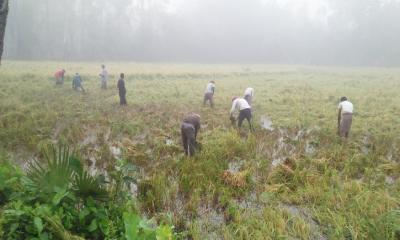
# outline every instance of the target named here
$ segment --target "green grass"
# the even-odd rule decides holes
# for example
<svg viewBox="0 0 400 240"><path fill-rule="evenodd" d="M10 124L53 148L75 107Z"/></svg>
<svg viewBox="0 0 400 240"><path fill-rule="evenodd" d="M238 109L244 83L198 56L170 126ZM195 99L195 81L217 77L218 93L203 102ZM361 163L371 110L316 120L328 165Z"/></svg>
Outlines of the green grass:
<svg viewBox="0 0 400 240"><path fill-rule="evenodd" d="M19 62L4 61L0 73L0 150L9 154L11 160L21 165L40 154L43 146L53 142L66 143L80 152L88 165L95 163L97 169L106 170L114 166L116 161L109 147L113 146L122 149L121 157L139 167L137 196L139 208L143 214L160 222L171 222L181 238L268 239L318 239L319 235L331 239L398 239L400 235L400 127L400 69L340 68L297 66L163 64L111 63L107 67L111 74L108 91L101 91L98 75L101 63ZM235 95L241 95L247 86L255 87L254 111L255 135L244 131L238 133L229 123L230 98ZM180 144L180 122L186 112L200 112L203 126L199 138L203 145L203 151L191 160L183 156ZM341 96L347 96L356 107L350 140L344 145L336 135L336 107ZM215 110L202 106L203 92L207 81L216 78ZM245 183L239 188L223 178L223 173L234 163L239 164ZM117 76L121 72L125 72L128 107L119 107L116 86ZM87 94L72 91L70 77L76 72L80 71ZM54 87L53 72L61 66L67 70L67 78L63 87ZM261 129L258 123L263 115L271 117L275 130L271 132ZM271 166L275 158L287 159L283 165ZM164 144L168 136L174 141L172 145ZM312 146L316 152L306 152L306 146Z"/></svg>

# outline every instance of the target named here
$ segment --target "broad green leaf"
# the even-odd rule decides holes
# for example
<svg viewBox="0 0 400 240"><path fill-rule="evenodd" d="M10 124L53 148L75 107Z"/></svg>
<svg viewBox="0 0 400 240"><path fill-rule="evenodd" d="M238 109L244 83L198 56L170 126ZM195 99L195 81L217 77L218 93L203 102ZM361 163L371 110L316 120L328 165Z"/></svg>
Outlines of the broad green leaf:
<svg viewBox="0 0 400 240"><path fill-rule="evenodd" d="M172 227L166 225L162 225L162 226L157 227L156 232L156 239L159 240L172 240L173 238L173 232Z"/></svg>
<svg viewBox="0 0 400 240"><path fill-rule="evenodd" d="M60 189L58 190L57 191L57 192L55 196L54 196L52 201L53 205L58 205L63 198L68 195L68 191L67 193L66 189Z"/></svg>
<svg viewBox="0 0 400 240"><path fill-rule="evenodd" d="M139 223L140 233L141 231L141 237L144 239L155 239L156 235L155 229L151 226L151 222L144 219L142 219Z"/></svg>
<svg viewBox="0 0 400 240"><path fill-rule="evenodd" d="M34 224L39 234L40 236L40 234L43 230L43 224L42 219L38 217L34 217Z"/></svg>
<svg viewBox="0 0 400 240"><path fill-rule="evenodd" d="M96 218L95 220L94 218L88 228L89 231L92 232L96 230L98 227Z"/></svg>
<svg viewBox="0 0 400 240"><path fill-rule="evenodd" d="M49 240L50 239L48 234L46 233L42 233L39 235L39 239L42 240Z"/></svg>
<svg viewBox="0 0 400 240"><path fill-rule="evenodd" d="M2 213L9 215L20 216L26 213L24 212L26 211L18 210L6 210Z"/></svg>
<svg viewBox="0 0 400 240"><path fill-rule="evenodd" d="M81 221L87 216L91 213L90 212L87 208L85 208L81 210L79 214L79 220Z"/></svg>
<svg viewBox="0 0 400 240"><path fill-rule="evenodd" d="M140 220L139 216L133 213L131 213L125 212L123 215L125 230L125 236L127 240L137 240L139 236L138 235L139 230L138 227Z"/></svg>

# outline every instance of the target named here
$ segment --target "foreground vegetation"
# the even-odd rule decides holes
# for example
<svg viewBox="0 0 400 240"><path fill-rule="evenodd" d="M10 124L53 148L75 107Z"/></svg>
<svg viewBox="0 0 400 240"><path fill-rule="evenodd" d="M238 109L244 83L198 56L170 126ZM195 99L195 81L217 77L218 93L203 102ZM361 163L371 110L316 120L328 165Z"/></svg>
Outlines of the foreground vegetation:
<svg viewBox="0 0 400 240"><path fill-rule="evenodd" d="M153 237L192 239L397 239L400 235L400 142L399 137L400 69L344 69L283 66L189 65L111 64L107 67L112 74L107 91L101 91L98 76L99 64L62 63L70 77L75 72L81 72L86 93L73 92L68 78L63 88L54 86L53 73L61 63L4 62L0 74L0 147L2 154L0 182L1 199L0 236L6 239L30 238L45 239L59 239L59 232L71 238L102 239L124 239L131 230L138 234L151 233ZM246 86L255 87L256 95L253 110L257 127L255 134L249 134L246 130L239 132L231 126L228 117L231 95L241 95ZM202 128L199 136L203 146L202 152L193 158L184 157L180 146L179 124L184 114L191 111L199 112L202 117ZM356 111L350 140L343 144L336 135L336 106L341 95L347 95L355 106ZM70 146L68 166L71 174L59 181L45 181L32 171L49 171L51 159L59 159L48 154L52 146ZM217 88L215 109L201 106L202 94L207 81L215 78ZM128 106L120 108L115 87L118 72L125 72ZM274 130L261 128L260 119L272 118ZM65 152L64 148L55 152Z"/></svg>
<svg viewBox="0 0 400 240"><path fill-rule="evenodd" d="M131 165L121 162L111 171L107 181L99 176L91 176L83 167L79 159L70 154L69 149L60 147L58 151L53 147L45 150L45 162L34 161L30 163L26 174L21 173L18 169L2 158L0 170L1 174L0 197L0 202L3 207L0 223L0 235L2 239L61 239L65 240L94 239L172 239L173 235L172 227L167 225L155 226L155 223L139 217L134 200L128 193L127 186L133 179L130 175L134 169Z"/></svg>

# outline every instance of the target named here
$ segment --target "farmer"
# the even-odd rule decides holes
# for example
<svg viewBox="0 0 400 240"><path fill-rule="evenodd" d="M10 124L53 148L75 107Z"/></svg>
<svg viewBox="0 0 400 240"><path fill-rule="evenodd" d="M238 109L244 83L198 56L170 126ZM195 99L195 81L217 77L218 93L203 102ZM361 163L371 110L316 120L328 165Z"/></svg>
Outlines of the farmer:
<svg viewBox="0 0 400 240"><path fill-rule="evenodd" d="M125 105L127 104L126 97L126 91L124 77L124 73L121 73L120 75L120 79L118 81L117 86L119 91L120 105Z"/></svg>
<svg viewBox="0 0 400 240"><path fill-rule="evenodd" d="M230 118L233 123L236 120L233 114L237 110L239 111L238 122L238 127L241 128L242 123L244 119L247 119L251 131L253 131L253 127L251 123L252 114L251 111L251 107L248 103L244 98L234 97L232 99L232 107L230 111Z"/></svg>
<svg viewBox="0 0 400 240"><path fill-rule="evenodd" d="M200 128L200 115L195 113L189 113L191 114L186 115L182 122L181 129L182 142L184 150L186 155L190 156L194 156L195 152L199 150L199 145L196 140L197 134Z"/></svg>
<svg viewBox="0 0 400 240"><path fill-rule="evenodd" d="M65 70L63 69L59 70L54 74L54 76L56 80L56 85L63 85L64 80Z"/></svg>
<svg viewBox="0 0 400 240"><path fill-rule="evenodd" d="M254 96L254 89L252 87L248 87L247 89L246 87L244 94L244 98L248 103L250 105L252 104L252 100Z"/></svg>
<svg viewBox="0 0 400 240"><path fill-rule="evenodd" d="M81 91L85 92L85 91L82 85L82 80L80 75L78 74L80 73L76 73L73 79L72 84L72 88L77 91Z"/></svg>
<svg viewBox="0 0 400 240"><path fill-rule="evenodd" d="M101 65L102 71L99 75L101 79L101 88L103 89L107 89L108 73L106 69L105 65Z"/></svg>
<svg viewBox="0 0 400 240"><path fill-rule="evenodd" d="M210 103L210 105L213 109L214 105L213 98L215 90L215 82L213 81L211 81L207 84L204 96L203 105L205 106L208 100Z"/></svg>
<svg viewBox="0 0 400 240"><path fill-rule="evenodd" d="M340 137L345 138L347 139L351 128L352 123L353 109L353 104L349 101L348 101L347 97L342 97L338 106L338 133Z"/></svg>

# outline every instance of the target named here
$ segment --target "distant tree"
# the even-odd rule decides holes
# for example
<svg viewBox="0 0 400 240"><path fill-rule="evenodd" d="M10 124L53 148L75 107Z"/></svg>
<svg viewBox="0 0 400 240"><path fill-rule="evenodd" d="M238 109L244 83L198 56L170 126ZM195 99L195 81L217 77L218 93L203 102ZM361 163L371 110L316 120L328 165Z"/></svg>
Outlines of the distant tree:
<svg viewBox="0 0 400 240"><path fill-rule="evenodd" d="M8 0L0 0L0 62L3 51L4 45L4 41L5 29L7 20L8 10Z"/></svg>

